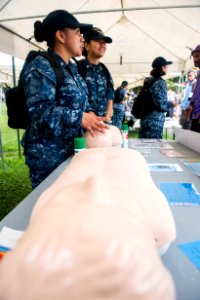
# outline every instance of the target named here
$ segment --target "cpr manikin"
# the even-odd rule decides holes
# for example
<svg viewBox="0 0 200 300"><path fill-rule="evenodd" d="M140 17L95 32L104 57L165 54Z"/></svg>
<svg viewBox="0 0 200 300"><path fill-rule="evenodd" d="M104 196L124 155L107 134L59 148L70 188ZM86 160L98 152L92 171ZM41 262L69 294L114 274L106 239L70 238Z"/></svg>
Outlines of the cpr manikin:
<svg viewBox="0 0 200 300"><path fill-rule="evenodd" d="M24 235L14 250L4 258L0 265L0 300L120 300L170 300L175 299L173 282L169 273L161 261L158 252L159 247L167 244L175 238L175 224L168 204L164 196L152 181L147 165L141 154L133 150L116 148L93 148L81 152L74 157L67 168L54 183L39 198L33 210L29 225Z"/></svg>
<svg viewBox="0 0 200 300"><path fill-rule="evenodd" d="M110 147L114 146L121 147L122 143L122 136L120 131L117 127L110 125L109 124L108 129L105 130L105 133L101 133L96 131L94 136L93 137L89 131L86 131L85 136L86 140L86 144L87 148L106 147Z"/></svg>

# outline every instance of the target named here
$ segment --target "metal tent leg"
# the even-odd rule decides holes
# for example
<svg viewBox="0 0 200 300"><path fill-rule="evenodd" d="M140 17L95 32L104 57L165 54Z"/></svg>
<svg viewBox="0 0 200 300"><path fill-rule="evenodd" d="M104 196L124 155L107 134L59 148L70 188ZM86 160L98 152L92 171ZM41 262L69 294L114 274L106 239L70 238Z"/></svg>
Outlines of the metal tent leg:
<svg viewBox="0 0 200 300"><path fill-rule="evenodd" d="M1 129L0 130L0 150L2 165L2 169L5 170L4 157L2 144Z"/></svg>

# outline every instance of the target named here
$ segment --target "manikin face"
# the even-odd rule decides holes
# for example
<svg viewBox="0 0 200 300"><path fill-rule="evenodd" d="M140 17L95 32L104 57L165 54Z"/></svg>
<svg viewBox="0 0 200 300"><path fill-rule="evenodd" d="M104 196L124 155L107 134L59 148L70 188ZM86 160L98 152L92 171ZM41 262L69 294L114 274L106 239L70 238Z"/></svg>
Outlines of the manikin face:
<svg viewBox="0 0 200 300"><path fill-rule="evenodd" d="M69 55L69 57L80 56L82 55L82 52L84 44L84 39L81 33L79 28L73 29L72 29L67 28L62 30L62 35L64 43L65 48Z"/></svg>
<svg viewBox="0 0 200 300"><path fill-rule="evenodd" d="M194 52L192 56L193 56L194 66L196 67L200 67L200 52Z"/></svg>
<svg viewBox="0 0 200 300"><path fill-rule="evenodd" d="M91 40L90 42L86 42L85 45L86 51L87 49L88 56L95 58L100 58L104 56L106 49L106 44L104 40Z"/></svg>

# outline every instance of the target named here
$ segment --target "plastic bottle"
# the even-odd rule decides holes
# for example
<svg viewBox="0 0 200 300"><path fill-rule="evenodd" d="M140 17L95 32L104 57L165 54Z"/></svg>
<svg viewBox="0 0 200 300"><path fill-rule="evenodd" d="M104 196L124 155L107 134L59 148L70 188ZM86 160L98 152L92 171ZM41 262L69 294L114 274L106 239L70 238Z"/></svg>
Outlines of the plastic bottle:
<svg viewBox="0 0 200 300"><path fill-rule="evenodd" d="M124 148L128 148L128 126L127 124L123 124L122 127L122 131L121 129L122 135L122 147Z"/></svg>
<svg viewBox="0 0 200 300"><path fill-rule="evenodd" d="M86 148L86 141L84 137L76 137L78 138L74 138L74 153L76 154L80 152L81 151L85 150Z"/></svg>

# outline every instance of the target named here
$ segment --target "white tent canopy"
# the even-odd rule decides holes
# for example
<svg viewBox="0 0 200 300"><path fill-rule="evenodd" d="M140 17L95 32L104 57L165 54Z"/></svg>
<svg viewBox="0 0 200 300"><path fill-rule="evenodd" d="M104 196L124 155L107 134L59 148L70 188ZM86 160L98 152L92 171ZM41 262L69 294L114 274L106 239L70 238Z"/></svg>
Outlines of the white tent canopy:
<svg viewBox="0 0 200 300"><path fill-rule="evenodd" d="M30 40L33 35L33 23L37 20L41 20L51 11L57 9L65 9L74 14L80 22L90 23L102 29L107 35L112 37L113 43L108 45L106 54L102 61L105 63L111 72L116 85L126 78L132 85L138 84L151 70L151 64L153 59L158 56L163 56L168 60L172 60L173 64L170 68L170 75L188 70L194 64L190 58L191 49L200 43L200 0L108 0L104 1L94 0L59 0L55 1L45 0L0 0L0 51L17 57L23 59L25 58L29 50L39 47L45 48L45 45L40 45L35 42L33 38Z"/></svg>

